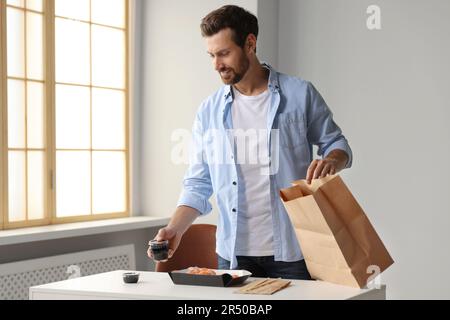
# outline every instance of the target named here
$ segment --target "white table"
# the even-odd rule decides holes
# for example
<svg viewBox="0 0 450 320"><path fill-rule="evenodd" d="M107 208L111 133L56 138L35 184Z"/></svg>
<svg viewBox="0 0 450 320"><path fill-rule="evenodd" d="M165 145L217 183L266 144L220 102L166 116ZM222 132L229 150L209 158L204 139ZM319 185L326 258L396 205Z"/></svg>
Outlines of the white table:
<svg viewBox="0 0 450 320"><path fill-rule="evenodd" d="M125 284L122 279L122 274L126 270L119 270L110 272L88 276L37 286L31 287L29 297L33 300L68 300L76 300L81 299L85 300L124 299L159 299L170 300L174 299L183 300L191 299L199 300L315 300L374 299L385 299L385 285L377 289L360 289L337 285L321 281L314 281L292 280L290 286L272 295L262 295L236 294L237 287L214 287L179 285L174 284L167 273L151 272L140 272L139 282L135 284ZM247 283L258 278L249 278L246 282Z"/></svg>

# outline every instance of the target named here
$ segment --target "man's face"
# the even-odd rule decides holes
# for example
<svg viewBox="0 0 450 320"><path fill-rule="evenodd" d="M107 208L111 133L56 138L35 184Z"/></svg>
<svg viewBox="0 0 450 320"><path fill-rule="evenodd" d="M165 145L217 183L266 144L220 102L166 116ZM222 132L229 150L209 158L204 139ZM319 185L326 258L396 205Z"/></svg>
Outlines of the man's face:
<svg viewBox="0 0 450 320"><path fill-rule="evenodd" d="M208 54L211 56L214 68L218 71L224 83L230 85L236 84L243 78L249 67L249 60L244 50L235 43L232 38L232 30L228 28L222 30L215 35L205 38L206 40Z"/></svg>

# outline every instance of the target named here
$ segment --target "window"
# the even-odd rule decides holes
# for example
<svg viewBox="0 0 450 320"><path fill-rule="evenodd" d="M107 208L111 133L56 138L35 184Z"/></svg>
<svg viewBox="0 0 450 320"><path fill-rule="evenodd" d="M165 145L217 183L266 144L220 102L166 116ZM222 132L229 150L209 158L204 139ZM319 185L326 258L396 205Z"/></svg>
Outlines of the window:
<svg viewBox="0 0 450 320"><path fill-rule="evenodd" d="M1 39L0 84L1 108L0 127L1 133L0 178L0 228L7 229L29 226L129 216L128 132L128 0L7 0L1 2Z"/></svg>

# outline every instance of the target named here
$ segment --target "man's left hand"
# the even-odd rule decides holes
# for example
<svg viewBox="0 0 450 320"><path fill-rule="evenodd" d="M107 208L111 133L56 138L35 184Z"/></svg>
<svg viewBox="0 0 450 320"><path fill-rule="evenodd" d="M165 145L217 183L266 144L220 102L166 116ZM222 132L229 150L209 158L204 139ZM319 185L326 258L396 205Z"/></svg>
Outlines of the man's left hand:
<svg viewBox="0 0 450 320"><path fill-rule="evenodd" d="M316 159L312 161L307 171L306 181L309 185L313 179L323 178L330 174L331 175L335 174L343 169L346 165L348 160L348 156L346 152L342 150L337 149L330 152L326 158L320 160Z"/></svg>

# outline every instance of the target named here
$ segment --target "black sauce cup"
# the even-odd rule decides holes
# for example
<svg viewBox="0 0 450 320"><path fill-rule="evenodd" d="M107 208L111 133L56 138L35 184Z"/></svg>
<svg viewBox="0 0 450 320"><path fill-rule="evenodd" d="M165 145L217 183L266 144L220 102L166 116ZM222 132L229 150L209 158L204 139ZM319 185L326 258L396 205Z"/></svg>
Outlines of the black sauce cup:
<svg viewBox="0 0 450 320"><path fill-rule="evenodd" d="M139 273L135 272L125 272L127 273L123 273L123 281L126 283L137 283L139 279Z"/></svg>
<svg viewBox="0 0 450 320"><path fill-rule="evenodd" d="M166 262L168 260L169 250L169 241L167 240L158 241L156 240L151 240L150 243L150 247L154 261Z"/></svg>

